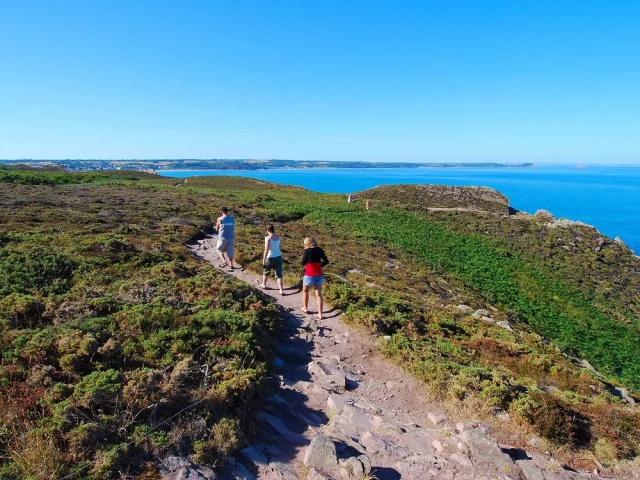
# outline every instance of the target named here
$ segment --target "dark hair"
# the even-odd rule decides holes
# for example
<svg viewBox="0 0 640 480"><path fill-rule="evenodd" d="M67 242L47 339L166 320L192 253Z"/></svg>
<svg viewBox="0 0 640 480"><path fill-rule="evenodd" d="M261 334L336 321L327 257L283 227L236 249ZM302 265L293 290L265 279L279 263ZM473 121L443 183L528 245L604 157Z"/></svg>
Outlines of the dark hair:
<svg viewBox="0 0 640 480"><path fill-rule="evenodd" d="M275 229L274 225L270 224L267 228L267 232L271 233L275 233Z"/></svg>
<svg viewBox="0 0 640 480"><path fill-rule="evenodd" d="M227 214L228 212L228 208L224 206L223 205L220 209L220 210L222 213Z"/></svg>

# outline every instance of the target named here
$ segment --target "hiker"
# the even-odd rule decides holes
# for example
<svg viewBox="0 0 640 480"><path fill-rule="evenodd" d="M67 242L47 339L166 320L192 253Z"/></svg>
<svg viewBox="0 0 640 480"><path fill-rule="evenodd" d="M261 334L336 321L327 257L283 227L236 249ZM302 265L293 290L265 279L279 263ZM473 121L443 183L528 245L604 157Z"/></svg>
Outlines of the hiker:
<svg viewBox="0 0 640 480"><path fill-rule="evenodd" d="M267 289L267 284L268 276L271 270L275 271L276 280L278 285L280 295L284 295L283 288L283 277L282 270L283 260L281 252L281 237L275 233L275 229L274 225L269 225L266 230L263 258L263 275L261 287Z"/></svg>
<svg viewBox="0 0 640 480"><path fill-rule="evenodd" d="M219 266L222 268L229 266L232 271L234 268L234 250L235 228L235 220L233 216L228 215L228 211L227 207L223 206L220 209L221 216L217 219L216 228L218 233L217 250L220 257L223 263Z"/></svg>
<svg viewBox="0 0 640 480"><path fill-rule="evenodd" d="M323 320L323 302L322 295L323 273L323 267L327 265L329 261L324 252L317 244L316 240L312 237L308 237L304 239L304 251L301 263L305 268L303 280L303 306L302 310L305 314L309 314L308 307L308 303L309 291L312 286L314 287L318 309L318 319Z"/></svg>
<svg viewBox="0 0 640 480"><path fill-rule="evenodd" d="M352 203L353 199L353 198L352 194L349 194L347 199L348 203Z"/></svg>
<svg viewBox="0 0 640 480"><path fill-rule="evenodd" d="M367 211L370 211L372 207L372 203L371 200L367 200L365 203L365 207Z"/></svg>

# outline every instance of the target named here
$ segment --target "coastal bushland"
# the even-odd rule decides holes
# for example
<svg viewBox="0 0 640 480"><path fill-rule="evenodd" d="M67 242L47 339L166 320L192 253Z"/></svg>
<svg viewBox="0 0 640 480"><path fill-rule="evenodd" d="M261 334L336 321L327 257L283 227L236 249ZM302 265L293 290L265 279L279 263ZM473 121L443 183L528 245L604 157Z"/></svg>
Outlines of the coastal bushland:
<svg viewBox="0 0 640 480"><path fill-rule="evenodd" d="M212 227L219 205L228 205L238 219L237 261L259 272L265 224L274 223L282 236L286 281L300 283L302 238L314 234L331 259L326 294L352 324L380 336L380 349L425 383L425 389L434 397L483 412L507 411L510 419L503 429L536 433L578 467L586 453L604 464L632 459L640 453L638 408L624 401L624 392L636 397L640 389L640 263L631 251L585 226L555 226L532 215L510 215L502 200L484 196L477 203L473 191L434 205L438 195L415 189L388 188L365 194L375 199L373 212L364 212L361 194L349 205L343 196L312 193L301 188L230 177L195 177L183 182L135 172L100 172L78 181L75 173L25 172L39 179L0 177L0 390L2 473L10 478L37 478L43 470L53 479L80 468L96 478L154 471L154 460L170 452L191 456L194 461L218 465L251 435L251 418L264 392L278 320L276 308L250 286L227 279L189 255L184 243Z"/></svg>
<svg viewBox="0 0 640 480"><path fill-rule="evenodd" d="M0 478L10 479L53 479L76 473L75 478L118 478L157 472L157 460L168 454L191 456L195 461L218 466L252 434L253 414L260 402L271 363L272 343L279 324L278 310L258 292L193 259L184 244L211 221L207 214L194 210L187 197L175 197L150 189L137 190L132 184L88 185L58 184L58 173L52 173L51 182L21 183L1 189L0 280Z"/></svg>

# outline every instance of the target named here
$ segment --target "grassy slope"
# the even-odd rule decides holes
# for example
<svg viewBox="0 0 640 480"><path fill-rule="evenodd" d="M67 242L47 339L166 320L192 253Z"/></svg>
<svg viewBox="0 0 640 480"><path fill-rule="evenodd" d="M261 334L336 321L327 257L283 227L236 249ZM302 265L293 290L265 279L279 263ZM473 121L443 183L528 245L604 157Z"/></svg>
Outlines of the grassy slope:
<svg viewBox="0 0 640 480"><path fill-rule="evenodd" d="M310 233L316 235L334 260L328 274L348 281L330 283L328 297L347 311L349 319L395 337L384 349L427 382L440 395L507 408L515 419L531 424L541 434L558 443L594 449L605 463L615 456L634 456L639 450L637 439L640 423L634 409L628 408L608 392L607 387L587 370L576 366L558 351L554 344L592 361L614 382L618 381L637 390L638 341L637 332L638 281L635 276L639 261L626 249L609 241L596 256L609 262L592 267L594 249L599 243L598 232L548 228L532 218L508 218L477 212L410 212L389 206L366 215L359 206L346 204L342 196L312 194L291 188L284 192L272 188L268 195L236 185L224 193L236 202L238 215L245 220L242 249L245 262L259 271L261 228L265 221L278 221L285 240L285 256L292 279L299 278L300 269L296 264L300 246L287 247ZM478 321L456 308L460 302L479 308L499 307L495 319L518 321L518 334ZM567 253L561 246L578 235L587 248ZM227 188L223 179L196 179L197 185ZM611 291L612 282L630 292L630 298ZM513 237L513 228L520 229L520 236ZM548 254L560 250L562 257Z"/></svg>
<svg viewBox="0 0 640 480"><path fill-rule="evenodd" d="M637 281L633 274L638 261L611 242L593 259L593 246L568 252L561 245L593 242L585 232L579 242L562 229L551 230L530 220L514 220L478 212L415 212L396 206L378 208L367 216L358 205L347 205L342 196L315 194L302 189L233 178L194 178L175 188L175 180L135 174L136 180L121 180L131 174L120 172L118 177L93 179L91 185L49 186L14 185L3 188L0 241L12 257L5 265L36 265L53 276L46 285L29 285L30 270L11 273L28 283L1 301L5 320L2 377L6 388L26 388L35 374L31 369L43 354L38 349L26 356L7 347L21 336L53 331L53 353L45 360L55 369L48 390L61 383L71 389L53 402L34 402L40 409L35 416L19 420L30 424L56 417L55 403L75 398L75 389L89 373L114 367L125 379L144 368L163 372L168 386L176 363L192 357L202 344L191 344L176 352L160 352L157 347L175 339L176 331L198 322L199 309L213 309L222 289L245 321L254 314L244 311L255 295L232 284L223 289L205 266L197 268L181 246L199 227L211 221L220 203L230 204L239 219L238 260L258 270L263 224L274 221L282 233L287 275L296 282L302 270L297 264L303 236L314 233L330 255L328 297L346 310L348 319L394 336L384 349L424 380L435 394L480 404L484 408L499 405L552 440L596 450L601 460L638 454L639 446L628 434L640 429L635 411L624 406L588 371L574 366L538 333L571 352L583 355L610 377L637 389ZM74 371L74 359L65 359L58 340L80 318L83 322L108 317L93 335L102 349L109 335L126 347L119 355L124 364L102 364L100 353L79 361L86 366ZM456 308L462 302L477 308L499 307L492 315L498 320L522 320L517 334L480 322ZM222 418L242 420L252 389L238 406L227 393L220 398L224 410L205 421L211 432ZM104 457L104 451L135 434L135 424L105 444L91 447L81 457L64 459L66 465ZM189 437L187 453L217 456L213 432L202 437ZM123 295L128 277L142 283L162 271L157 281L162 289L135 288L147 301ZM149 332L125 333L131 324L141 329L149 316L164 325L159 339L148 341ZM256 332L242 332L242 338L269 348L265 338L273 326L268 322ZM140 460L174 447L161 442L135 452ZM83 422L67 426L55 447L67 447ZM5 456L17 441L42 442L45 436L31 440L18 430L12 433L14 440L4 444ZM186 279L197 285L193 298L175 292ZM191 399L202 396L202 377L189 388ZM49 250L34 260L28 255L49 242ZM115 304L114 311L94 310L99 303ZM195 358L196 366L211 365L212 358ZM229 362L242 357L242 350L231 349ZM114 322L128 328L101 333ZM31 308L23 297L31 294L39 304ZM163 270L178 262L178 273L168 274ZM230 330L224 330L216 342L224 344ZM0 285L5 295L16 281ZM252 359L253 366L265 364L263 357ZM16 325L16 317L35 324ZM11 422L3 428L14 429L17 422ZM202 307L203 296L213 300ZM222 323L238 324L232 317ZM150 253L153 260L139 260ZM70 267L74 275L63 277Z"/></svg>
<svg viewBox="0 0 640 480"><path fill-rule="evenodd" d="M58 478L82 468L82 478L119 478L121 473L154 472L156 458L169 453L190 455L197 461L216 465L251 433L251 415L259 401L271 350L271 339L279 322L277 310L252 288L229 279L192 258L184 245L214 214L206 196L194 199L178 190L132 181L106 184L53 186L59 180L57 172L41 185L31 186L2 184L0 196L0 349L0 478ZM150 433L151 429L189 406L187 410Z"/></svg>
<svg viewBox="0 0 640 480"><path fill-rule="evenodd" d="M356 234L375 238L414 254L427 264L448 272L495 304L530 324L539 333L557 343L560 348L574 352L588 359L603 372L638 390L640 389L640 346L638 340L640 322L636 321L630 326L606 315L588 302L581 293L572 289L549 273L544 265L531 263L498 244L476 235L460 234L431 222L427 216L394 210L377 212L367 216L338 214L330 211L312 213L315 218L326 220L330 218L347 226Z"/></svg>

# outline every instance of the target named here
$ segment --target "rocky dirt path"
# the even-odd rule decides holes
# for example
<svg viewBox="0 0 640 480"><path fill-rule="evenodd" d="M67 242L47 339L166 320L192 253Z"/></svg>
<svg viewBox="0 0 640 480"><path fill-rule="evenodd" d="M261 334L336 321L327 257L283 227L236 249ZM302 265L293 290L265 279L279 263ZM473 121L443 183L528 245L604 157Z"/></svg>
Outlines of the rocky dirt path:
<svg viewBox="0 0 640 480"><path fill-rule="evenodd" d="M284 321L282 337L277 346L278 375L274 380L274 390L261 414L258 441L242 450L230 463L233 478L245 479L349 479L408 480L439 479L445 480L502 479L548 480L592 477L590 474L567 471L550 458L498 445L490 435L488 426L480 422L460 423L446 417L437 404L428 402L419 383L408 374L377 353L376 339L350 328L341 321L341 313L325 304L325 319L320 322L314 316L301 313L301 294L297 288L287 287L284 296L277 295L274 279L270 279L272 289L266 291L281 308ZM208 237L190 246L195 255L219 268L220 262L215 251L215 237ZM259 276L252 272L225 268L225 272L258 288ZM166 478L215 478L196 472L192 467L192 477L168 471ZM310 309L315 310L315 298L310 298Z"/></svg>

